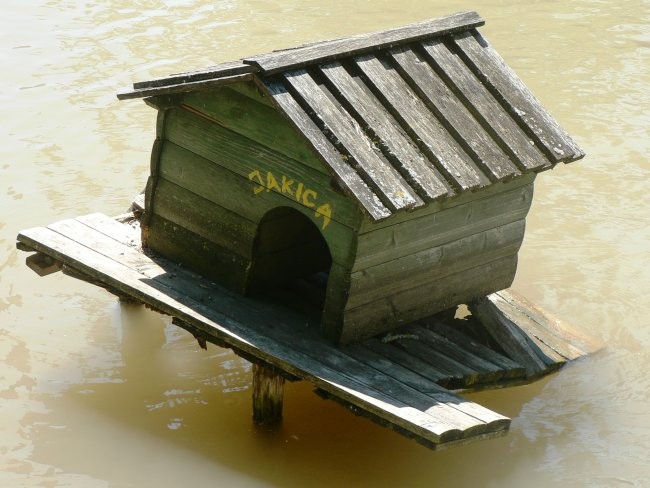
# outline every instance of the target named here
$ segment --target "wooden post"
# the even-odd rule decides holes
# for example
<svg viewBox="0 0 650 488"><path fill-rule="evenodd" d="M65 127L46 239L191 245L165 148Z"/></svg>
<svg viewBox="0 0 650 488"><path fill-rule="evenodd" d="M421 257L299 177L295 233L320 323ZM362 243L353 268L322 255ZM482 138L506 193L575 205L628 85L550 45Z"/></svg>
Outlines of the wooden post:
<svg viewBox="0 0 650 488"><path fill-rule="evenodd" d="M279 424L282 420L282 413L284 386L285 378L278 374L275 368L265 365L253 363L253 419L256 424L261 425L270 426Z"/></svg>

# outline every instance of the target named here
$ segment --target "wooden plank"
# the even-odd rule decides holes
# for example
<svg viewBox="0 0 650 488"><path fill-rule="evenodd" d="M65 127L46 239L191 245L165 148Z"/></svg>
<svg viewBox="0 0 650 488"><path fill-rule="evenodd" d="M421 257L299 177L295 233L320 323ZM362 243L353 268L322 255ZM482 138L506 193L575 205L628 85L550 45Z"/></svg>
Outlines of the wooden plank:
<svg viewBox="0 0 650 488"><path fill-rule="evenodd" d="M257 228L256 224L235 212L229 210L175 184L161 177L157 185L153 202L153 212L166 220L186 229L216 244L250 260L252 256L252 246Z"/></svg>
<svg viewBox="0 0 650 488"><path fill-rule="evenodd" d="M312 352L306 352L315 345L302 333L295 342L296 335L292 330L277 324L265 328L265 332L280 335L271 339L259 333L258 329L242 327L240 323L160 283L153 288L140 278L138 273L48 229L31 229L20 234L18 239L38 248L48 247L54 256L61 256L83 272L105 279L110 276L120 276L117 285L124 291L145 301L158 309L170 311L175 316L203 330L207 329L236 344L239 348L272 360L271 364L310 381L345 399L352 399L357 404L416 435L432 441L455 440L460 436L487 435L504 428L502 419L487 423L444 405L436 404L414 393L414 400L422 403L416 408L373 389L313 359ZM333 347L332 354L325 355L340 368L339 361L349 361L349 359ZM377 377L371 372L371 376L363 380L369 382L380 381L382 386L387 379L383 376ZM211 315L226 323L231 330L227 330L209 318ZM265 352L256 348L253 344L264 344ZM321 379L323 375L336 378L332 381ZM248 340L240 338L237 332L246 334ZM411 393L398 383L395 387ZM292 347L286 347L281 341L288 341ZM182 298L184 303L178 302L176 298ZM182 290L188 288L179 283ZM375 397L387 398L387 402ZM302 369L297 364L308 367Z"/></svg>
<svg viewBox="0 0 650 488"><path fill-rule="evenodd" d="M431 202L427 206L412 210L406 213L397 213L392 215L388 218L380 221L374 221L366 217L362 220L359 232L361 235L366 234L390 227L404 222L429 216L436 214L443 210L460 206L473 202L477 203L481 202L485 203L490 201L494 196L512 191L516 189L531 185L534 181L536 177L536 173L524 173L522 176L513 180L497 182L489 186L483 188L478 192L466 192L458 194L448 199Z"/></svg>
<svg viewBox="0 0 650 488"><path fill-rule="evenodd" d="M248 268L250 264L250 260L231 250L221 246L163 218L154 214L151 219L147 232L147 247L175 262L182 263L186 266L239 292L244 293Z"/></svg>
<svg viewBox="0 0 650 488"><path fill-rule="evenodd" d="M277 207L286 206L296 209L312 219L315 225L322 229L324 222L323 218L312 211L307 211L304 204L274 191L261 191L254 193L259 183L244 178L204 158L171 143L167 143L161 161L160 174L164 179L184 188L189 188L192 192L225 208L252 222L258 222L269 210ZM333 260L345 264L351 259L351 251L356 245L356 236L349 226L345 225L337 220L341 215L335 202L331 201L332 214L331 220L322 234L328 244Z"/></svg>
<svg viewBox="0 0 650 488"><path fill-rule="evenodd" d="M353 344L344 348L345 353L371 367L394 378L398 381L425 394L436 401L447 404L469 415L479 418L485 422L499 422L506 426L508 419L473 402L458 401L458 395L450 395L449 391L417 373L360 344Z"/></svg>
<svg viewBox="0 0 650 488"><path fill-rule="evenodd" d="M428 62L441 77L453 90L467 108L471 110L473 116L495 141L499 142L501 146L519 166L522 170L527 171L539 169L549 166L549 161L533 142L520 128L485 86L462 61L460 57L453 53L444 41L439 39L433 39L422 42L422 51Z"/></svg>
<svg viewBox="0 0 650 488"><path fill-rule="evenodd" d="M281 71L341 57L359 54L369 50L376 50L386 48L397 44L451 33L483 25L485 21L475 12L464 12L449 16L431 20L395 29L369 34L322 42L291 49L274 52L245 59L244 62L258 66L267 75Z"/></svg>
<svg viewBox="0 0 650 488"><path fill-rule="evenodd" d="M218 88L233 83L253 80L253 74L241 74L212 79L201 80L149 88L144 88L118 93L117 98L121 100L167 95L181 93L185 93L198 90L208 90Z"/></svg>
<svg viewBox="0 0 650 488"><path fill-rule="evenodd" d="M257 71L253 66L246 64L241 60L234 61L225 62L217 65L200 70L179 73L156 79L134 83L133 88L137 90L145 88L151 88L188 83L236 75L251 73Z"/></svg>
<svg viewBox="0 0 650 488"><path fill-rule="evenodd" d="M443 336L438 334L433 331L418 325L410 325L400 329L400 333L412 334L420 342L434 350L475 371L478 373L474 382L484 384L496 382L504 377L504 372L502 367L473 353L461 345L454 343Z"/></svg>
<svg viewBox="0 0 650 488"><path fill-rule="evenodd" d="M510 256L466 270L402 291L345 311L343 332L341 342L346 343L372 336L393 329L400 324L405 324L443 310L459 303L467 303L467 301L509 287L516 272L517 256Z"/></svg>
<svg viewBox="0 0 650 488"><path fill-rule="evenodd" d="M486 330L510 358L526 367L528 377L532 378L540 375L547 371L548 365L541 359L539 349L519 327L509 319L503 315L498 307L487 297L482 297L468 303L468 307L473 316L483 325Z"/></svg>
<svg viewBox="0 0 650 488"><path fill-rule="evenodd" d="M249 181L251 199L272 192L303 207L309 212L314 213L323 205L328 205L331 211L331 219L339 221L351 227L358 218L356 204L331 187L329 178L296 161L201 117L182 109L171 109L166 124L166 138L173 143L186 149L235 173ZM254 193L253 187L261 189ZM202 177L200 173L196 177Z"/></svg>
<svg viewBox="0 0 650 488"><path fill-rule="evenodd" d="M266 426L274 426L282 422L282 417L284 386L285 381L275 368L269 367L261 364L253 363L253 379L252 383L253 397L253 419L256 424Z"/></svg>
<svg viewBox="0 0 650 488"><path fill-rule="evenodd" d="M495 293L510 306L516 309L527 317L537 325L537 334L541 340L551 345L551 341L555 345L551 346L569 360L573 360L594 353L603 348L603 343L586 334L567 322L562 320L528 300L518 293L511 289L507 289Z"/></svg>
<svg viewBox="0 0 650 488"><path fill-rule="evenodd" d="M570 162L581 158L585 155L566 133L543 107L496 51L492 49L479 33L475 31L457 35L453 38L459 53L467 64L505 107L513 118L518 122L544 151L547 157L554 163L563 162Z"/></svg>
<svg viewBox="0 0 650 488"><path fill-rule="evenodd" d="M294 160L299 161L314 170L329 176L330 171L316 155L311 147L307 145L304 139L280 112L273 107L255 101L248 97L226 87L214 91L189 93L182 98L181 106L213 121L233 131Z"/></svg>
<svg viewBox="0 0 650 488"><path fill-rule="evenodd" d="M394 68L374 55L367 55L354 59L364 77L364 81L369 85L414 141L418 141L419 147L436 166L452 187L463 191L475 189L486 186L489 182L471 159L418 97Z"/></svg>
<svg viewBox="0 0 650 488"><path fill-rule="evenodd" d="M516 256L524 237L525 223L523 219L506 225L473 234L451 242L374 266L353 272L351 276L350 298L346 307L352 308L388 295L425 284L433 280L507 256Z"/></svg>
<svg viewBox="0 0 650 488"><path fill-rule="evenodd" d="M334 174L338 185L344 190L346 194L356 198L363 208L370 216L375 221L389 217L391 213L350 165L342 159L342 155L334 147L281 83L265 81L265 86L273 100L295 126L307 139Z"/></svg>
<svg viewBox="0 0 650 488"><path fill-rule="evenodd" d="M42 277L52 274L61 270L62 264L49 256L40 252L36 252L25 259L25 264L37 274Z"/></svg>
<svg viewBox="0 0 650 488"><path fill-rule="evenodd" d="M348 156L354 160L353 164L360 173L363 179L391 209L396 210L413 208L423 205L423 201L419 198L402 177L382 155L369 136L351 115L341 106L328 96L324 90L324 86L315 82L307 71L299 70L283 74L290 91L309 107L308 111L317 114L315 122L323 124L322 130L327 134L331 134L344 149Z"/></svg>
<svg viewBox="0 0 650 488"><path fill-rule="evenodd" d="M358 271L386 262L458 240L464 237L524 219L532 202L533 188L531 184L484 199L474 201L444 209L438 212L393 225L380 228L374 231L359 235L357 257L353 270Z"/></svg>
<svg viewBox="0 0 650 488"><path fill-rule="evenodd" d="M525 374L525 368L519 364L487 347L480 344L467 335L441 322L433 317L429 317L419 323L449 340L461 347L469 351L474 355L482 358L500 367L504 374L504 378L522 378Z"/></svg>
<svg viewBox="0 0 650 488"><path fill-rule="evenodd" d="M420 97L454 138L473 159L485 174L493 181L508 180L520 175L520 173L500 147L495 142L425 60L409 47L399 47L390 51L396 67L402 76Z"/></svg>
<svg viewBox="0 0 650 488"><path fill-rule="evenodd" d="M378 140L384 154L400 172L410 185L418 191L418 195L426 201L430 201L449 196L454 193L446 186L446 181L399 126L391 115L363 83L356 77L352 77L340 63L334 62L320 67L321 71L331 83L330 88L338 97L347 100L347 110L354 114L356 118L363 127L372 134L372 140Z"/></svg>

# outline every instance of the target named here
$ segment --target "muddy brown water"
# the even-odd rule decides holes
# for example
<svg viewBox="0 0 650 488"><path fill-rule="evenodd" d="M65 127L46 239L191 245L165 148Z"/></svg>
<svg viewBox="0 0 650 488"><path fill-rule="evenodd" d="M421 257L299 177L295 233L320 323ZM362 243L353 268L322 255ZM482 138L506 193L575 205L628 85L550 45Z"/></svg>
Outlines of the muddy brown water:
<svg viewBox="0 0 650 488"><path fill-rule="evenodd" d="M283 486L602 487L650 486L650 225L650 5L646 0L486 1L481 3L446 1L203 0L62 2L7 0L3 5L0 167L0 486L78 487ZM137 307L120 306L108 293L60 274L38 279L14 247L18 230L94 211L120 214L144 185L156 114L140 101L117 102L114 94L131 83L305 42L377 30L475 8L488 21L482 32L587 153L585 160L539 175L514 287L529 298L607 342L607 350L532 385L471 395L473 399L514 419L507 437L435 453L316 396L306 382L287 385L284 426L274 433L255 431L250 422L250 365L228 351L211 346L205 351L166 318Z"/></svg>

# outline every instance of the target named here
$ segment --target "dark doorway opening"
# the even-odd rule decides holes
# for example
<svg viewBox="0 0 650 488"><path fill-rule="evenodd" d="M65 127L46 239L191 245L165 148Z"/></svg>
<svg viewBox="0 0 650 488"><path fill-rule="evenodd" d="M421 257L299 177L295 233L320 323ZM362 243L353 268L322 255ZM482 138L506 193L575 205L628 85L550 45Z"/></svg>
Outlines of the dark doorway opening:
<svg viewBox="0 0 650 488"><path fill-rule="evenodd" d="M297 308L312 315L317 314L319 319L324 306L327 283L332 262L331 254L325 240L317 226L305 215L291 207L278 207L267 212L259 223L253 247L253 259L248 279L247 294L268 297L292 308Z"/></svg>

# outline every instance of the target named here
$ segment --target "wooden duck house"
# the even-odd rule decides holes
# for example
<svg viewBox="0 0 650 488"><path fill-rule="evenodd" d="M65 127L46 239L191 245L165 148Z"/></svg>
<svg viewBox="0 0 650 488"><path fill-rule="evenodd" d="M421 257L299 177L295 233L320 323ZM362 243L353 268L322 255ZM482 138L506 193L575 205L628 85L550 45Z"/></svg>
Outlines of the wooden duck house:
<svg viewBox="0 0 650 488"><path fill-rule="evenodd" d="M308 45L141 83L119 98L143 98L158 111L157 131L143 206L119 219L95 213L20 232L17 247L31 253L26 263L42 276L59 270L173 317L173 323L192 332L204 347L206 341L229 348L253 363L253 409L256 422L273 424L282 418L282 390L285 379L310 381L319 394L435 449L505 434L511 420L449 390L500 387L529 381L599 349L600 345L508 290L513 278L537 172L581 158L583 154L476 30L484 21L475 13L463 13L394 30ZM276 299L301 293L313 307L288 308ZM438 313L467 303L472 316L461 321Z"/></svg>
<svg viewBox="0 0 650 488"><path fill-rule="evenodd" d="M119 98L142 97L159 112L143 221L143 243L153 250L193 268L243 294L320 274L324 297L321 324L324 335L341 344L372 336L428 315L508 287L513 280L536 173L580 158L584 155L476 30L484 21L475 13L464 13L386 32L320 43L243 59L203 70L140 83Z"/></svg>

